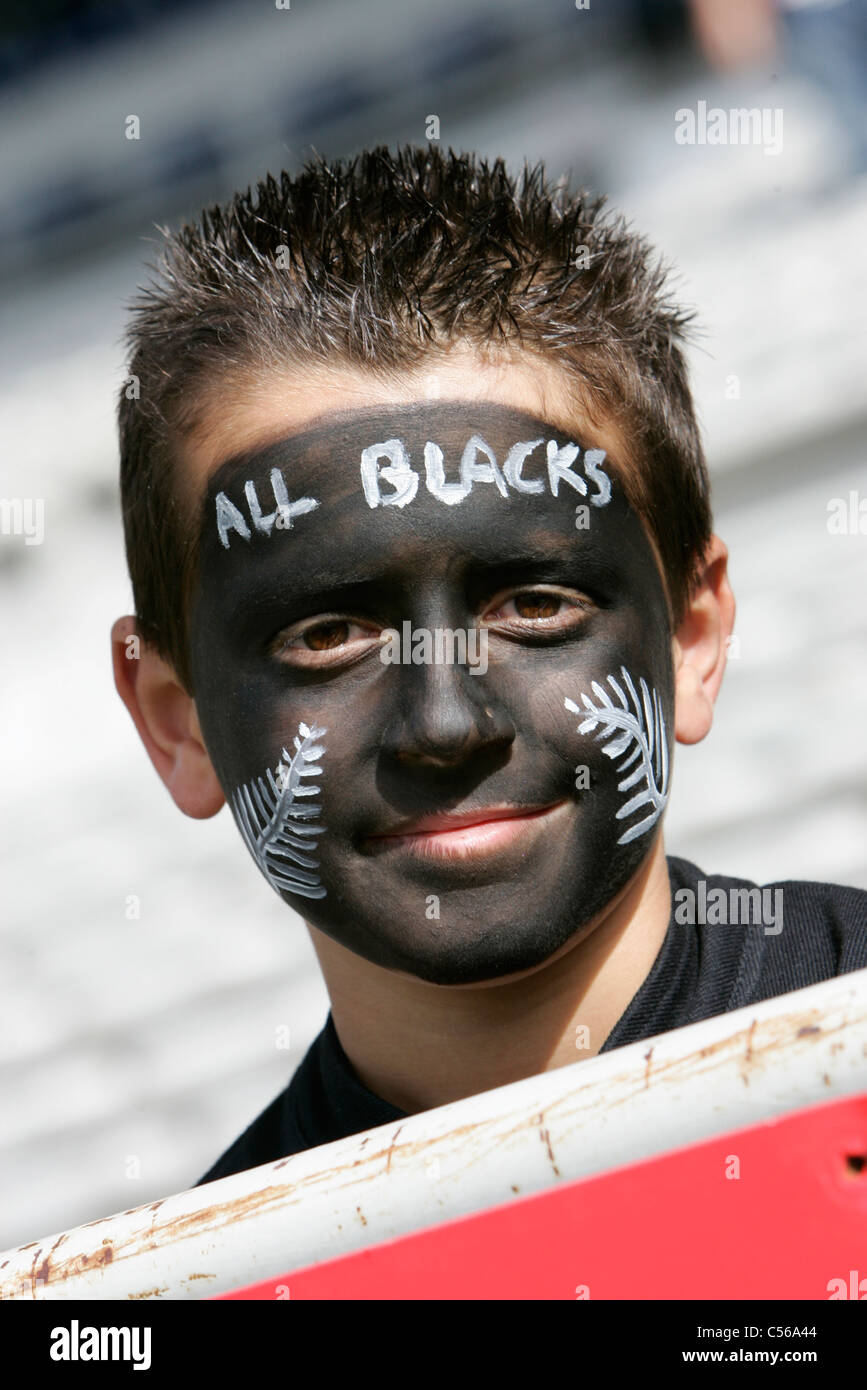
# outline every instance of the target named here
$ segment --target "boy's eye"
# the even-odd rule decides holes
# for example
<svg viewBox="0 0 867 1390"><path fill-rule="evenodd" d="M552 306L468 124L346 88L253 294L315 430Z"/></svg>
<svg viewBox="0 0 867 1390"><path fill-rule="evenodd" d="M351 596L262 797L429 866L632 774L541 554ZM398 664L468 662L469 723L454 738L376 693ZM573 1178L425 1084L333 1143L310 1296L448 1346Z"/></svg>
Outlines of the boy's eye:
<svg viewBox="0 0 867 1390"><path fill-rule="evenodd" d="M344 621L324 623L308 630L301 635L301 642L312 650L325 650L344 645L347 640L351 625Z"/></svg>
<svg viewBox="0 0 867 1390"><path fill-rule="evenodd" d="M576 591L555 589L542 586L517 591L499 596L485 615L485 623L501 628L510 627L514 631L522 631L527 633L548 631L561 633L581 623L595 606L586 596Z"/></svg>
<svg viewBox="0 0 867 1390"><path fill-rule="evenodd" d="M354 662L382 641L381 628L337 614L298 623L280 632L269 645L269 653L282 663L298 667L321 668ZM559 635L579 625L595 605L585 596L575 591L540 586L504 593L495 600L482 619L485 625L524 636Z"/></svg>
<svg viewBox="0 0 867 1390"><path fill-rule="evenodd" d="M305 624L298 624L280 633L270 645L270 652L281 661L298 666L321 666L338 663L359 655L379 640L378 635L379 630L350 619L338 616L329 617Z"/></svg>
<svg viewBox="0 0 867 1390"><path fill-rule="evenodd" d="M517 595L513 601L518 615L523 618L542 618L556 616L561 606L562 601L559 597L545 593L528 593Z"/></svg>

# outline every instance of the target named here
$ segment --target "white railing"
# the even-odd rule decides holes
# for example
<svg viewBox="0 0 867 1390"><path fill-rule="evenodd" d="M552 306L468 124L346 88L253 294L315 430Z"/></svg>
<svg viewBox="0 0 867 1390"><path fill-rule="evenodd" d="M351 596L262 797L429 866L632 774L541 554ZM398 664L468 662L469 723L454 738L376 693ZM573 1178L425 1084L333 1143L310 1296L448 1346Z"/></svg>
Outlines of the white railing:
<svg viewBox="0 0 867 1390"><path fill-rule="evenodd" d="M0 1298L201 1299L551 1187L846 1094L867 1092L867 970L862 970L535 1076L202 1186L0 1254Z"/></svg>

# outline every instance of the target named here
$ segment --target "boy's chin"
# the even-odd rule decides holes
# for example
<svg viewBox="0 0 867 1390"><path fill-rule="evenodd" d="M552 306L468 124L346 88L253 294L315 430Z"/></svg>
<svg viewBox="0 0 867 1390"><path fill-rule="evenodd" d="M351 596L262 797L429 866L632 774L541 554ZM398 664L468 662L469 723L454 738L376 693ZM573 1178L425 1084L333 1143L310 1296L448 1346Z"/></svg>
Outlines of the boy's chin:
<svg viewBox="0 0 867 1390"><path fill-rule="evenodd" d="M286 899L310 924L346 949L382 968L441 986L466 986L500 981L534 972L589 934L606 916L606 907L618 896L634 870L628 867L616 880L596 881L591 885L571 885L571 893L555 881L547 895L518 883L478 886L472 891L439 895L432 893L425 899L358 900L344 894L307 903Z"/></svg>

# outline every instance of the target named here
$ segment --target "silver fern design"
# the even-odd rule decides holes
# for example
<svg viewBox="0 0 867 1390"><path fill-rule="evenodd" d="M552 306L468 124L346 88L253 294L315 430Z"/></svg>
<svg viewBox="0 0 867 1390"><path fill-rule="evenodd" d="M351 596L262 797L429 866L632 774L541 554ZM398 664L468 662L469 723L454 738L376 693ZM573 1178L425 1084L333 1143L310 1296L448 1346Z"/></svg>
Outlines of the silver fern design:
<svg viewBox="0 0 867 1390"><path fill-rule="evenodd" d="M236 789L232 798L232 810L249 850L273 888L280 894L284 890L310 898L322 898L327 894L317 873L319 862L312 853L317 849L316 838L326 827L305 823L319 815L321 807L308 804L302 798L315 797L320 790L318 785L305 785L302 779L316 777L323 771L318 761L326 749L316 741L328 731L323 728L311 728L302 721L293 740L295 751L291 756L285 747L275 773L268 767L264 778L258 777Z"/></svg>
<svg viewBox="0 0 867 1390"><path fill-rule="evenodd" d="M626 755L616 769L621 772L636 765L631 773L618 783L618 790L625 793L635 787L640 788L617 813L616 819L625 819L643 807L651 806L650 813L622 834L616 843L625 844L644 834L655 824L665 807L669 792L669 763L666 723L657 692L650 692L644 679L640 678L641 699L626 668L621 666L620 674L629 694L632 707L614 675L608 675L607 680L619 703L615 703L598 681L590 683L597 703L582 692L583 709L567 697L565 707L584 718L577 731L582 734L599 728L597 739L610 738L602 750L613 760Z"/></svg>

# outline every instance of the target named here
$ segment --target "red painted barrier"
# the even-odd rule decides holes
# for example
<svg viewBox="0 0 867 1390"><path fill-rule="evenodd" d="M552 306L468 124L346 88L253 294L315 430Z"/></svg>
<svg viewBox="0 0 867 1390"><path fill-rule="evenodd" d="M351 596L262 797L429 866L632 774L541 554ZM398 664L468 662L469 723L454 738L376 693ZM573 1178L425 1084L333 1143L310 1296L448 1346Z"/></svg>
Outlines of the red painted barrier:
<svg viewBox="0 0 867 1390"><path fill-rule="evenodd" d="M539 1193L218 1296L222 1299L532 1300L589 1299L867 1299L867 1093L793 1111L775 1119Z"/></svg>

